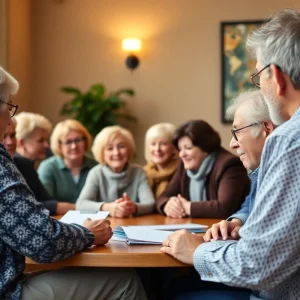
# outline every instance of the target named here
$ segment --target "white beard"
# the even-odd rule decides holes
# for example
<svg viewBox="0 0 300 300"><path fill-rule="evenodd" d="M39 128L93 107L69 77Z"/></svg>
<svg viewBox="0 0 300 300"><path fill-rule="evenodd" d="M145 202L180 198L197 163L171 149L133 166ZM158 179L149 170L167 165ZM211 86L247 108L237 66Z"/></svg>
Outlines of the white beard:
<svg viewBox="0 0 300 300"><path fill-rule="evenodd" d="M285 122L284 121L281 116L280 113L280 109L278 101L274 95L272 91L270 86L268 86L266 90L265 99L266 103L268 107L271 120L276 126L280 125Z"/></svg>

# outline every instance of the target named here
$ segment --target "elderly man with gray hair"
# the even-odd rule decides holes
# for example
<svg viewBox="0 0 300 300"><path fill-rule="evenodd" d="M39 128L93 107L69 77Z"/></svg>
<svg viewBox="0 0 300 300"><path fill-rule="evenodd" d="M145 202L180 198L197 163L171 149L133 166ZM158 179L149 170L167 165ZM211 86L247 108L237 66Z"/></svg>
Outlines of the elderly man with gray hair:
<svg viewBox="0 0 300 300"><path fill-rule="evenodd" d="M247 40L247 47L257 59L256 65L257 71L250 77L256 86L260 87L269 109L271 119L276 126L282 123L269 137L265 144L261 159L257 182L257 193L255 199L255 203L247 221L239 232L240 239L231 241L217 241L210 243L205 243L199 238L194 238L192 234L182 231L170 235L163 244L171 247L163 247L162 251L171 254L181 261L193 264L203 280L221 282L235 286L244 287L254 290L251 299L300 299L300 253L300 196L299 192L300 178L299 168L300 164L300 69L299 63L300 57L300 13L290 9L285 9L277 13L266 23L261 27L253 31Z"/></svg>
<svg viewBox="0 0 300 300"><path fill-rule="evenodd" d="M249 176L251 180L251 189L249 194L246 198L240 210L227 219L213 225L206 233L204 239L209 242L212 238L216 240L220 238L226 240L229 236L233 239L239 239L239 229L246 221L253 207L257 188L257 178L261 156L266 139L273 131L276 127L270 119L268 107L261 92L260 90L255 91L249 91L239 95L231 104L226 111L226 115L229 120L233 120L232 137L230 143L230 147L235 150L237 154L240 158L245 168L250 170Z"/></svg>
<svg viewBox="0 0 300 300"><path fill-rule="evenodd" d="M230 147L235 150L237 154L240 158L245 168L250 170L249 176L251 180L251 189L240 210L227 219L213 225L206 233L204 240L208 242L212 239L216 240L221 239L225 240L230 239L238 240L240 238L239 234L239 230L246 221L253 207L255 199L257 187L257 179L261 157L264 145L268 137L276 127L270 119L268 107L260 90L250 90L240 95L232 101L226 112L227 119L233 121L232 138L230 142ZM235 289L219 283L200 282L198 272L194 271L189 275L180 278L178 284L172 285L172 291L168 298L172 299L177 294L183 293L186 291L194 291L196 297L203 299L222 299L226 300L236 296L238 300L249 299L250 294L250 290ZM174 290L174 286L179 287ZM184 294L183 298L188 296Z"/></svg>

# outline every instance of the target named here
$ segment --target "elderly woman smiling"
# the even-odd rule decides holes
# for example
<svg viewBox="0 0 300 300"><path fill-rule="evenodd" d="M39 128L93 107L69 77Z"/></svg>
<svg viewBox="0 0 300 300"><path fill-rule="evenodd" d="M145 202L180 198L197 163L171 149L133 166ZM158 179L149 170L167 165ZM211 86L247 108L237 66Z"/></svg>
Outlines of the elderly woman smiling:
<svg viewBox="0 0 300 300"><path fill-rule="evenodd" d="M53 131L51 138L51 149L55 155L43 161L38 169L38 173L41 180L48 192L59 201L69 204L67 209L75 209L75 203L85 183L89 170L97 164L95 160L87 156L86 153L90 150L91 144L91 136L84 126L78 121L72 119L68 119L57 124Z"/></svg>
<svg viewBox="0 0 300 300"><path fill-rule="evenodd" d="M100 164L92 169L89 174L84 187L76 204L76 208L82 210L102 210L109 211L112 217L127 217L131 215L139 215L152 213L154 206L154 198L151 190L148 184L146 175L141 167L130 163L132 157L135 150L134 140L132 134L127 130L119 126L110 126L103 129L96 137L93 144L92 149L95 158Z"/></svg>
<svg viewBox="0 0 300 300"><path fill-rule="evenodd" d="M144 169L147 175L149 184L155 196L158 197L165 189L168 183L172 177L175 172L178 160L178 154L177 150L172 143L174 135L176 129L174 125L169 123L160 123L154 125L148 129L146 133L145 142L145 156L147 163L144 167Z"/></svg>
<svg viewBox="0 0 300 300"><path fill-rule="evenodd" d="M245 198L249 191L249 181L246 170L241 162L238 158L221 147L221 141L217 132L207 123L201 120L196 120L185 123L178 128L175 134L174 143L179 148L179 156L182 162L163 193L157 200L157 208L159 212L168 216L178 218L187 216L207 218L225 218L237 210Z"/></svg>

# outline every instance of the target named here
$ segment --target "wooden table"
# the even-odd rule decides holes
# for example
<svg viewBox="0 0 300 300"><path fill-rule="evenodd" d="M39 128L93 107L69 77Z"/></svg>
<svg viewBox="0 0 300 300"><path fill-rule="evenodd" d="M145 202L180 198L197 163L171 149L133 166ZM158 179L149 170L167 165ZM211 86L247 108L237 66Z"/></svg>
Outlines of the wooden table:
<svg viewBox="0 0 300 300"><path fill-rule="evenodd" d="M178 261L172 257L161 252L160 251L161 246L155 245L128 245L124 242L113 241L109 241L105 246L94 246L90 249L86 249L66 259L50 264L40 264L35 262L28 258L26 260L26 270L29 271L37 269L53 269L68 266L81 266L104 267L182 267L187 265ZM218 219L209 219L191 218L175 219L166 217L159 215L146 215L148 216L134 217L125 219L111 218L107 218L111 221L111 225L113 229L120 225L124 226L131 225L149 225L172 224L196 223L210 226L215 223L221 221Z"/></svg>

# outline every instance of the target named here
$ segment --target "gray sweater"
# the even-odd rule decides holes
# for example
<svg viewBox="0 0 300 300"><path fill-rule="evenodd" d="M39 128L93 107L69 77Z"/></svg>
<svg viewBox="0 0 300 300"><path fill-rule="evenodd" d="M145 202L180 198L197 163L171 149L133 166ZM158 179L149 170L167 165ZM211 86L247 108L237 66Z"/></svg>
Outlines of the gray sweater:
<svg viewBox="0 0 300 300"><path fill-rule="evenodd" d="M126 170L121 173L115 173L110 170L110 168L104 165L98 165L91 169L87 177L86 182L76 203L76 209L81 210L100 210L103 204L109 202L113 202L117 199L122 197L123 193L126 192L130 199L137 204L137 215L153 213L155 200L152 192L149 186L145 172L141 167L137 165L129 164Z"/></svg>

